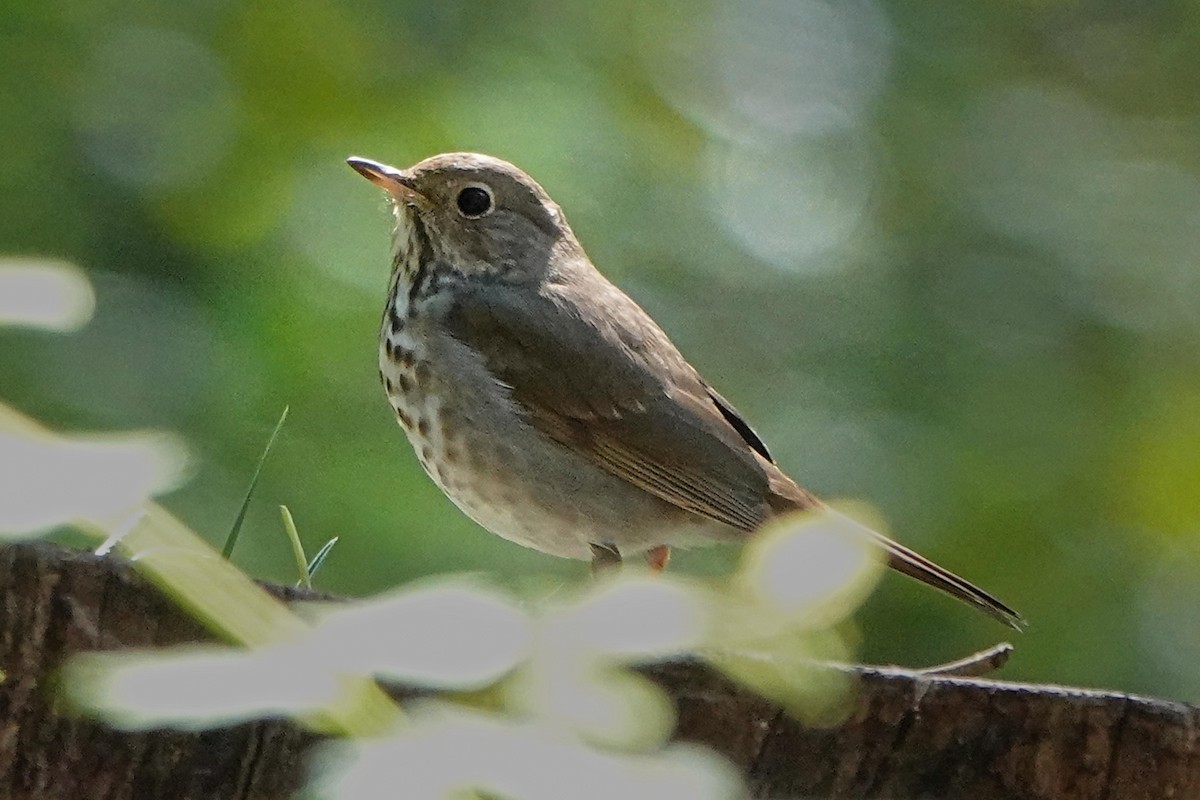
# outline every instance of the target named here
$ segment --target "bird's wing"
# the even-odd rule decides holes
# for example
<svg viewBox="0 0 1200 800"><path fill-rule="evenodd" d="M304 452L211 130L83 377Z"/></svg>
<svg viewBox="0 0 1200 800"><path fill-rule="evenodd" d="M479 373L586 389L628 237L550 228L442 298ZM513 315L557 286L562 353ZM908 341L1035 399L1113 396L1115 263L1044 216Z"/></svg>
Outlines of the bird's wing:
<svg viewBox="0 0 1200 800"><path fill-rule="evenodd" d="M709 389L645 312L607 281L600 279L584 285L567 283L542 288L538 293L520 291L501 282L478 288L461 287L444 323L453 336L481 353L489 370L511 389L512 397L534 427L609 472L677 506L744 531L755 529L772 513L771 496L778 471L768 460L766 449L729 403Z"/></svg>
<svg viewBox="0 0 1200 800"><path fill-rule="evenodd" d="M607 282L585 286L558 286L553 293L524 294L500 283L481 288L462 287L444 321L450 334L479 352L496 379L511 387L512 397L533 426L603 469L679 507L743 531L752 531L776 512L826 507L774 466L762 442L730 404L704 383L645 312ZM991 595L900 544L855 523L851 529L885 550L891 567L974 605L1014 628L1024 625L1019 615Z"/></svg>

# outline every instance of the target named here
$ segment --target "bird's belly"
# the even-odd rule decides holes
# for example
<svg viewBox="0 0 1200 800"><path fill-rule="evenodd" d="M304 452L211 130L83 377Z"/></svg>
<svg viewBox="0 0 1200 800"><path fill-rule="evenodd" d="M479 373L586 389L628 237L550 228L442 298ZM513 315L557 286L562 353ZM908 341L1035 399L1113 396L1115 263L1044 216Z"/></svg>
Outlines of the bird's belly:
<svg viewBox="0 0 1200 800"><path fill-rule="evenodd" d="M398 360L381 351L381 372L390 402L426 473L462 511L484 528L508 540L556 556L586 560L592 557L591 544L615 545L622 554L637 554L661 544L686 545L734 534L732 529L713 525L605 471L530 426L505 391L488 376L473 375L471 369L439 370L419 358Z"/></svg>

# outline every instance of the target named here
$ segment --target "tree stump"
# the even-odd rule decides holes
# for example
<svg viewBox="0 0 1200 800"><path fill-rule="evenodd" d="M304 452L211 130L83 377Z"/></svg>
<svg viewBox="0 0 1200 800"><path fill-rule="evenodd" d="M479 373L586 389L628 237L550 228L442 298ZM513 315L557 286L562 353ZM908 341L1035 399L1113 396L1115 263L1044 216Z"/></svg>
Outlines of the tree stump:
<svg viewBox="0 0 1200 800"><path fill-rule="evenodd" d="M1188 705L1105 692L936 676L901 670L862 669L854 712L840 726L823 729L808 727L782 713L779 708L698 663L672 663L644 670L674 698L679 712L678 738L716 748L741 770L754 798L996 798L1089 798L1119 800L1200 797L1200 754L1197 747L1198 709ZM119 559L75 552L41 542L0 547L0 668L7 674L0 688L0 797L15 800L158 800L286 800L304 783L306 756L319 738L287 721L273 720L199 733L171 731L124 733L76 716L56 703L53 691L56 670L68 655L90 650L203 641L209 637ZM305 594L276 587L280 595L297 599Z"/></svg>

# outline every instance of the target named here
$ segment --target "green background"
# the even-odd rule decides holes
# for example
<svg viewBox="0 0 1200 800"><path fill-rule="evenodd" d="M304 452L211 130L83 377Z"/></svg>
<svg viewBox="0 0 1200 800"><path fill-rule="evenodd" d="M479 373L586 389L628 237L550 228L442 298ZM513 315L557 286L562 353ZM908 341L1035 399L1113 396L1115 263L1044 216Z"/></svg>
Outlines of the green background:
<svg viewBox="0 0 1200 800"><path fill-rule="evenodd" d="M584 575L584 565L557 561L489 536L464 518L421 473L377 386L375 339L387 278L389 220L381 194L342 163L352 153L404 166L440 151L477 150L512 160L534 175L561 204L595 263L657 318L698 368L750 419L790 474L823 496L870 503L897 537L999 595L1030 619L1007 676L1200 698L1200 8L1195 3L631 2L454 3L202 0L192 3L11 1L0 7L0 254L60 258L85 268L98 292L97 318L79 334L0 332L0 397L61 428L102 430L154 427L182 432L195 458L192 480L165 502L215 542L229 529L257 457L284 404L292 413L265 473L235 560L255 575L288 581L293 571L275 506L287 503L310 550L340 535L319 582L330 590L363 595L433 572L480 570L546 590ZM858 618L865 659L916 665L960 656L1010 635L989 620L898 577L889 577ZM726 571L735 553L720 548L680 555L677 569L708 573Z"/></svg>

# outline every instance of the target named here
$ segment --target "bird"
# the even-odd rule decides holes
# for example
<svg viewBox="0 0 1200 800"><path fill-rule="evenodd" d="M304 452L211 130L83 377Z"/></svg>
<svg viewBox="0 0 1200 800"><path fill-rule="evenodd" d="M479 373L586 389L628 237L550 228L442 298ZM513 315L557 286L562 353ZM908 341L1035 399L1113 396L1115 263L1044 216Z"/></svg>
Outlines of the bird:
<svg viewBox="0 0 1200 800"><path fill-rule="evenodd" d="M486 155L462 152L434 155L405 170L354 155L346 163L385 192L395 217L390 278L379 333L379 371L387 399L425 471L455 505L484 528L508 540L556 556L587 561L600 572L640 554L653 569L665 569L672 547L749 538L768 521L792 512L836 513L783 472L761 439L732 404L698 373L651 316L593 266L560 207L535 180L511 163ZM1019 614L992 595L896 541L853 522L860 535L880 549L889 567L949 594L1016 629L1025 623Z"/></svg>

